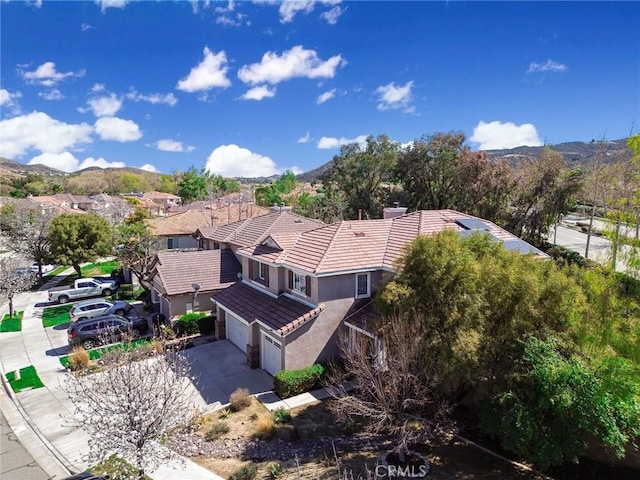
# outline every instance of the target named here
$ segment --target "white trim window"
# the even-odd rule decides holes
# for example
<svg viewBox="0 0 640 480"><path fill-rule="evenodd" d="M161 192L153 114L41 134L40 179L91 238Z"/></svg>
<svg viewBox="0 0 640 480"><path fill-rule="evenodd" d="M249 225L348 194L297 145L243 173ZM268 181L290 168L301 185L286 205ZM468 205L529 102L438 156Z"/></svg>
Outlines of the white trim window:
<svg viewBox="0 0 640 480"><path fill-rule="evenodd" d="M355 298L367 298L371 296L371 277L370 273L358 273L356 275Z"/></svg>
<svg viewBox="0 0 640 480"><path fill-rule="evenodd" d="M306 281L306 275L293 272L293 277L292 290L300 294L305 295L307 290Z"/></svg>
<svg viewBox="0 0 640 480"><path fill-rule="evenodd" d="M258 278L262 280L266 280L265 279L268 274L268 267L265 263L259 262L258 263Z"/></svg>

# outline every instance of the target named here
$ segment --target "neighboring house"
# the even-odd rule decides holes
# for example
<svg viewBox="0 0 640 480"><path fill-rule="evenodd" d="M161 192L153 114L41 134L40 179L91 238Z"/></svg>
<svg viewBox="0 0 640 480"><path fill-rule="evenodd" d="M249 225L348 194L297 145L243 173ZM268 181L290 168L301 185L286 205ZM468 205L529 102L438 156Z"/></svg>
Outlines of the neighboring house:
<svg viewBox="0 0 640 480"><path fill-rule="evenodd" d="M486 232L510 249L547 257L543 253L493 223L451 210L420 211L404 215L406 208L385 209L385 219L345 221L329 225L307 225L308 219L300 220L309 229L273 229L268 214L241 225L233 224L207 233L207 240L218 244L219 248L233 250L242 264L242 279L213 296L217 311L216 334L219 339L227 338L246 354L247 364L253 368L262 368L273 374L283 369L295 369L330 360L338 356L338 334L342 331L351 336L360 334L371 335L366 328L368 319L375 318L370 301L384 274L395 274L395 262L402 256L403 248L421 234L428 235L449 229L465 236L475 231ZM288 213L280 213L280 217L301 218Z"/></svg>
<svg viewBox="0 0 640 480"><path fill-rule="evenodd" d="M268 213L267 209L253 205L245 205L233 204L212 209L205 208L188 210L165 217L154 218L147 221L153 232L159 238L158 249L187 249L202 248L200 238L195 236L199 229L215 228L249 218L264 215Z"/></svg>
<svg viewBox="0 0 640 480"><path fill-rule="evenodd" d="M214 307L212 297L216 292L229 286L236 282L241 271L241 265L230 250L204 250L183 252L177 251L158 252L151 266L150 279L152 286L152 301L159 304L160 312L168 318L176 317L182 314L193 311L203 311L210 312Z"/></svg>
<svg viewBox="0 0 640 480"><path fill-rule="evenodd" d="M181 199L179 196L164 192L151 191L153 192L134 192L121 194L121 197L125 199L130 198L137 200L138 208L144 208L150 215L165 216L171 209L180 205Z"/></svg>

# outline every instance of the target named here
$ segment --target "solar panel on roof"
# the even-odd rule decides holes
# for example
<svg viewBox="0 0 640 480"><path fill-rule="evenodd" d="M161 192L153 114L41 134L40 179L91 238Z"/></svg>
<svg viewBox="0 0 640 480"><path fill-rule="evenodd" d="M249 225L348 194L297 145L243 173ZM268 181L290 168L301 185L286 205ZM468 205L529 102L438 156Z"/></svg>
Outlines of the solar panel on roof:
<svg viewBox="0 0 640 480"><path fill-rule="evenodd" d="M474 218L459 218L454 221L467 230L489 230L489 226L481 220Z"/></svg>
<svg viewBox="0 0 640 480"><path fill-rule="evenodd" d="M543 252L522 240L518 239L519 240L513 240L505 241L503 245L504 245L505 249L511 251L517 251L524 254L530 253L537 254L543 254Z"/></svg>

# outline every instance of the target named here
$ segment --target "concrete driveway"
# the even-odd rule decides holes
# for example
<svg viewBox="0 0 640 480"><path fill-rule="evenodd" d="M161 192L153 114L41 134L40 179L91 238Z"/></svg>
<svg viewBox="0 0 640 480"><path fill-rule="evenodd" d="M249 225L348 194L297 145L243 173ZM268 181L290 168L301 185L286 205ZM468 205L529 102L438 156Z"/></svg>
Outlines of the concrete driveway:
<svg viewBox="0 0 640 480"><path fill-rule="evenodd" d="M191 376L195 378L194 387L201 400L203 409L210 410L229 402L229 398L232 392L239 388L247 388L251 394L262 393L273 389L273 378L262 369L251 369L246 366L246 356L228 340L222 340L184 350L185 355L190 362Z"/></svg>

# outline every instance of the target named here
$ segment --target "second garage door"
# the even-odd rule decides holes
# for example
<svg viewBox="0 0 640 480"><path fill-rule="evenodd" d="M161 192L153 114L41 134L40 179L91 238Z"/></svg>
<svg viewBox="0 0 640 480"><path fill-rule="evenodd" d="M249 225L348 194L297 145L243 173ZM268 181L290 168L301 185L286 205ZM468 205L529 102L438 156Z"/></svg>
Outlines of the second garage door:
<svg viewBox="0 0 640 480"><path fill-rule="evenodd" d="M263 333L262 338L262 343L261 347L262 353L262 368L271 374L274 375L282 369L282 355L281 342Z"/></svg>
<svg viewBox="0 0 640 480"><path fill-rule="evenodd" d="M246 347L248 339L248 326L237 317L227 312L226 315L226 338L244 352L246 352Z"/></svg>

